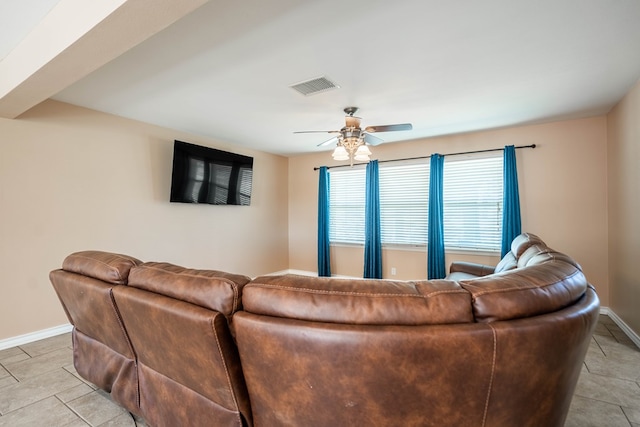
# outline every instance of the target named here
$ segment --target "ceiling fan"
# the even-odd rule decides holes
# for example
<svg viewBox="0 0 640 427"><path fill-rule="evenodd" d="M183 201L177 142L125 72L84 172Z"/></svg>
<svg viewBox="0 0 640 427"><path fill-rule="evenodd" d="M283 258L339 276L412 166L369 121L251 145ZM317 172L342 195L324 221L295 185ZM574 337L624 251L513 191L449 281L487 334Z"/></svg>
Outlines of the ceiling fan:
<svg viewBox="0 0 640 427"><path fill-rule="evenodd" d="M363 129L360 127L362 118L354 116L358 109L357 107L347 107L343 109L346 114L345 121L345 126L339 130L321 131L298 131L293 133L332 133L338 135L317 145L323 146L338 142L333 155L334 160L351 160L351 165L353 165L353 160L362 161L370 161L369 156L371 152L366 145L376 146L384 141L371 133L412 130L411 123L386 125L368 126Z"/></svg>

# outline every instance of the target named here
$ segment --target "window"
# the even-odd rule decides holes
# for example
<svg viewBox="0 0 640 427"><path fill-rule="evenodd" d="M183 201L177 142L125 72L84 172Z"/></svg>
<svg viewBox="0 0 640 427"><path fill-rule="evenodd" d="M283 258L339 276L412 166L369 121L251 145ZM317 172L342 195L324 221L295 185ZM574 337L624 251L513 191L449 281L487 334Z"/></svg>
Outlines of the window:
<svg viewBox="0 0 640 427"><path fill-rule="evenodd" d="M502 154L464 157L446 157L444 168L444 214L445 246L447 250L499 251L501 243L502 189ZM381 223L382 242L384 246L396 245L425 247L427 242L429 175L429 162L427 158L419 161L382 163L379 168ZM330 242L335 243L364 244L365 171L364 167L330 170Z"/></svg>
<svg viewBox="0 0 640 427"><path fill-rule="evenodd" d="M503 189L502 169L503 161L501 153L497 155L465 158L453 157L445 157L443 182L444 188L444 228L445 248L449 250L458 250L501 251L501 232Z"/></svg>
<svg viewBox="0 0 640 427"><path fill-rule="evenodd" d="M383 245L400 245L425 246L427 242L429 172L429 164L423 161L417 164L400 164L386 163L380 166L379 171L381 222L381 236Z"/></svg>
<svg viewBox="0 0 640 427"><path fill-rule="evenodd" d="M330 214L330 222L329 229L331 243L347 243L364 244L365 220L365 169L361 167L343 168L330 172L329 184Z"/></svg>
<svg viewBox="0 0 640 427"><path fill-rule="evenodd" d="M429 166L423 162L410 164L387 163L380 165L379 172L382 241L384 245L400 245L425 246L427 239L427 222ZM364 244L365 192L366 170L362 167L330 171L330 242L337 243Z"/></svg>

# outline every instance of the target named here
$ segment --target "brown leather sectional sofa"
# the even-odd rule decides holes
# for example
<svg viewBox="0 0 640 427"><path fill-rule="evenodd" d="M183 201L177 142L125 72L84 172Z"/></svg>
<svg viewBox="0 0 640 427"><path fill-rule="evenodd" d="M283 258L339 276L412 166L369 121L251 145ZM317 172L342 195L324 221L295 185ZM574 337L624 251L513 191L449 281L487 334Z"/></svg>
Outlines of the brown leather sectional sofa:
<svg viewBox="0 0 640 427"><path fill-rule="evenodd" d="M110 393L115 400L153 426L563 426L599 310L599 300L574 260L547 247L537 236L525 233L514 240L511 251L496 267L454 262L447 280L402 281L324 278L290 275L250 278L221 272L188 269L165 263L144 263L132 257L96 251L78 252L65 258L62 269L51 272L51 281L73 326L74 365L81 376Z"/></svg>

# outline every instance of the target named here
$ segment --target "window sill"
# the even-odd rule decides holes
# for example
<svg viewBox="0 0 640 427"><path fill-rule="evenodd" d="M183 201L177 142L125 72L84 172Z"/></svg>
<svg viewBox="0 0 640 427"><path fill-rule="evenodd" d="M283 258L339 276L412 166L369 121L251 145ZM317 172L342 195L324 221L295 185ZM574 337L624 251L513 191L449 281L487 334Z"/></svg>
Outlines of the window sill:
<svg viewBox="0 0 640 427"><path fill-rule="evenodd" d="M351 247L355 248L360 247L364 247L364 244L357 243L337 242L331 242L330 245L332 247Z"/></svg>

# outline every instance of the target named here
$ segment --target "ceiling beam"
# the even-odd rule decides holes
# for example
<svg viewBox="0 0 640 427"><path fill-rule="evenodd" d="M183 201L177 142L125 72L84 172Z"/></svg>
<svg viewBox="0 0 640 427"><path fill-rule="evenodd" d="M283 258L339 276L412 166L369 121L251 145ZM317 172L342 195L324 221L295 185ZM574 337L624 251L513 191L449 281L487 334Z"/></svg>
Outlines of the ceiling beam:
<svg viewBox="0 0 640 427"><path fill-rule="evenodd" d="M59 92L160 31L210 0L107 0L97 1L75 0L61 0L27 37L0 62L0 117L15 118L29 109Z"/></svg>

